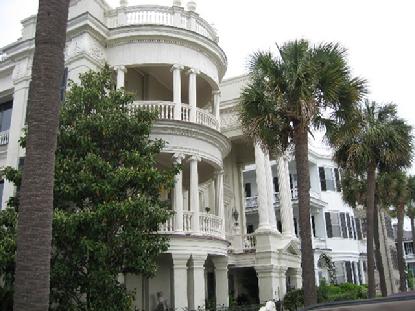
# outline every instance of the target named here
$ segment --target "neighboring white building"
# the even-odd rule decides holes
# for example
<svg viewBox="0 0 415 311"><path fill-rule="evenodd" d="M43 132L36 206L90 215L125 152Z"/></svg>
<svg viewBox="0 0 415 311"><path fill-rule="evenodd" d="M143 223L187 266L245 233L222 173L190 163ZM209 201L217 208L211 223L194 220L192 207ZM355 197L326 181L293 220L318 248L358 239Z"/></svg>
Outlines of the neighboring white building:
<svg viewBox="0 0 415 311"><path fill-rule="evenodd" d="M144 279L138 275L126 275L123 280L128 288L135 291L137 309L153 310L157 302L157 292L161 292L171 308L196 308L205 304L205 300L215 300L218 305L228 305L230 294L236 299L256 302L282 298L289 287L301 287L300 244L298 238L298 207L295 162L290 154L282 156L268 155L243 134L238 120L237 107L241 90L247 82L246 75L222 81L227 65L226 55L220 47L216 30L197 14L195 2L189 1L185 9L179 0L173 1L172 7L150 5L129 7L126 0L120 1L121 6L113 10L102 0L72 0L70 4L66 51L65 55L68 78L77 81L79 74L91 69L96 70L108 63L116 73L117 85L134 94L136 106L151 110L157 108L161 119L155 123L152 135L168 142L159 159L164 163L176 162L183 164L183 171L176 176L176 184L171 194L175 216L160 228L160 234L170 235L170 249L158 259L160 268L155 279ZM366 255L364 221L356 216L354 210L342 202L339 173L330 151L326 147L311 144L309 159L311 185L311 219L314 237L313 243L317 281L329 278L326 262L320 259L322 254L328 255L335 264L337 282L365 283ZM24 126L34 44L36 17L32 16L23 21L22 37L15 42L0 49L0 166L10 165L17 167L25 154L18 144ZM1 182L2 206L15 191L10 183Z"/></svg>

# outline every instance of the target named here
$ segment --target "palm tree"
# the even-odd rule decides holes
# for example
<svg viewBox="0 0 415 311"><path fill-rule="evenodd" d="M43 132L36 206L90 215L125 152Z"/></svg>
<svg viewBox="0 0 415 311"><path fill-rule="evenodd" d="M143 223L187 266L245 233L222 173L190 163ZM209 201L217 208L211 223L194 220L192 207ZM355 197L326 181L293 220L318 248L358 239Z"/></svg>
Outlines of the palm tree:
<svg viewBox="0 0 415 311"><path fill-rule="evenodd" d="M299 215L302 259L302 273L305 301L305 306L316 303L316 292L310 220L310 181L308 161L308 145L309 133L313 127L333 126L336 121L343 118L346 114L361 97L365 90L365 82L357 78L352 78L345 56L346 51L337 44L329 43L312 46L305 39L286 43L278 49L278 55L274 56L271 52L257 52L250 59L250 83L242 92L240 112L240 118L244 131L271 152L280 153L286 150L290 145L294 145L294 150L298 180Z"/></svg>
<svg viewBox="0 0 415 311"><path fill-rule="evenodd" d="M386 205L395 207L396 215L398 219L397 232L397 246L398 266L400 277L400 285L399 290L403 292L407 290L406 283L405 263L403 245L403 230L405 211L405 206L410 198L410 191L408 185L408 178L404 172L400 171L397 171L384 174L381 174L379 180L385 190L386 195L385 200Z"/></svg>
<svg viewBox="0 0 415 311"><path fill-rule="evenodd" d="M359 176L349 171L346 170L342 172L342 188L343 200L348 204L354 208L360 205L367 209L367 180L363 176ZM387 288L383 262L380 250L379 224L378 222L380 205L379 203L383 201L381 196L387 196L386 192L382 192L380 187L377 182L376 189L377 189L376 193L374 209L374 231L375 257L379 277L381 293L383 297L387 297Z"/></svg>
<svg viewBox="0 0 415 311"><path fill-rule="evenodd" d="M31 84L29 89L27 127L26 156L22 180L18 221L14 303L14 311L45 311L49 309L50 265L52 228L53 193L54 177L54 167L60 100L60 87L64 70L64 53L69 0L40 0L38 10Z"/></svg>
<svg viewBox="0 0 415 311"><path fill-rule="evenodd" d="M359 175L364 175L367 179L367 249L368 273L369 297L374 297L376 293L374 275L373 241L374 229L374 214L376 179L376 175L378 170L386 171L409 166L412 158L412 141L411 126L397 116L396 106L392 104L381 106L373 102L366 101L347 123L339 124L336 128L332 128L329 134L331 143L335 150L335 159L339 166L352 171Z"/></svg>
<svg viewBox="0 0 415 311"><path fill-rule="evenodd" d="M411 226L412 238L413 249L415 253L415 202L415 176L409 176L408 179L408 185L410 196L408 201L407 212L407 216L409 217Z"/></svg>

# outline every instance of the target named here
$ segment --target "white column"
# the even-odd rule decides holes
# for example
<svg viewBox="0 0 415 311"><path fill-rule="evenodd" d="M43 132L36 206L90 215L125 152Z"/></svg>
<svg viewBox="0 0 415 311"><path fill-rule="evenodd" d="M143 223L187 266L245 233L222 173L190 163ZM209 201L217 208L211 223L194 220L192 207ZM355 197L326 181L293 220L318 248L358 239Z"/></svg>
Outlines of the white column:
<svg viewBox="0 0 415 311"><path fill-rule="evenodd" d="M229 307L229 300L228 277L228 256L221 256L219 257L213 257L213 262L215 267L216 297L216 306L222 306Z"/></svg>
<svg viewBox="0 0 415 311"><path fill-rule="evenodd" d="M366 282L365 277L365 273L363 265L363 260L360 259L358 263L359 263L359 267L361 275L362 283L363 284L367 283Z"/></svg>
<svg viewBox="0 0 415 311"><path fill-rule="evenodd" d="M199 202L199 192L198 169L198 163L201 159L197 156L192 156L190 159L190 207L193 212L192 219L192 229L195 233L200 231L199 218L200 211Z"/></svg>
<svg viewBox="0 0 415 311"><path fill-rule="evenodd" d="M258 279L259 299L259 303L264 303L270 300L278 299L280 297L279 294L280 289L279 275L276 266L272 265L259 265L255 267Z"/></svg>
<svg viewBox="0 0 415 311"><path fill-rule="evenodd" d="M188 71L189 77L189 105L190 110L189 117L189 121L195 123L196 121L196 116L197 96L197 88L196 79L198 72L196 69L191 69Z"/></svg>
<svg viewBox="0 0 415 311"><path fill-rule="evenodd" d="M278 299L282 300L284 297L287 291L286 281L287 277L287 268L285 267L280 267L275 270L277 270L278 286Z"/></svg>
<svg viewBox="0 0 415 311"><path fill-rule="evenodd" d="M20 152L20 145L19 140L23 134L22 129L25 123L25 119L30 79L30 72L27 72L28 76L20 77L16 81L16 74L13 72L14 80L14 87L13 102L9 134L9 139L7 147L7 156L6 161L7 165L16 168L18 167ZM5 208L10 197L14 195L15 188L14 184L9 181L5 180L3 193L3 197L1 199L1 204L0 208ZM29 63L23 63L26 65Z"/></svg>
<svg viewBox="0 0 415 311"><path fill-rule="evenodd" d="M287 156L283 155L277 157L277 167L279 186L280 215L282 224L282 231L283 235L291 237L295 237L295 233L293 215L293 211L291 198L289 176L288 161Z"/></svg>
<svg viewBox="0 0 415 311"><path fill-rule="evenodd" d="M191 294L189 298L189 310L198 310L199 308L204 309L205 305L205 270L204 266L207 256L208 255L202 254L192 254L192 270L191 268L192 276L192 281L193 292L191 289Z"/></svg>
<svg viewBox="0 0 415 311"><path fill-rule="evenodd" d="M292 276L293 277L294 285L296 289L301 289L302 287L302 273L301 269L296 269Z"/></svg>
<svg viewBox="0 0 415 311"><path fill-rule="evenodd" d="M267 201L268 212L268 216L270 221L270 225L273 230L278 230L277 228L277 224L274 206L275 197L274 196L274 191L272 174L272 170L269 158L269 154L268 153L264 153L264 168L266 176Z"/></svg>
<svg viewBox="0 0 415 311"><path fill-rule="evenodd" d="M181 108L182 104L181 91L181 72L184 68L183 66L176 64L172 66L171 70L173 73L173 101L175 105L174 112L174 119L177 120L181 120Z"/></svg>
<svg viewBox="0 0 415 311"><path fill-rule="evenodd" d="M220 102L221 92L218 90L214 90L216 91L213 91L214 111L214 113L216 120L217 118L218 124L218 129L220 129Z"/></svg>
<svg viewBox="0 0 415 311"><path fill-rule="evenodd" d="M117 73L117 78L116 87L117 89L124 88L125 86L125 74L127 71L126 67L124 66L116 66L114 67Z"/></svg>
<svg viewBox="0 0 415 311"><path fill-rule="evenodd" d="M264 162L264 153L259 143L255 143L255 154L256 176L256 180L258 192L257 200L259 221L258 230L270 230L271 228L269 220L268 203L267 189L266 182L266 176Z"/></svg>
<svg viewBox="0 0 415 311"><path fill-rule="evenodd" d="M182 181L183 177L182 174L182 170L180 170L175 176L174 193L173 195L174 199L173 204L173 208L175 212L175 231L182 232L183 230L183 190ZM183 159L184 159L184 155L179 153L180 154L174 154L173 158L174 164L179 165L181 164Z"/></svg>
<svg viewBox="0 0 415 311"><path fill-rule="evenodd" d="M218 214L216 214L224 220L225 217L224 212L224 207L223 186L223 177L224 171L220 170L215 172L215 206Z"/></svg>
<svg viewBox="0 0 415 311"><path fill-rule="evenodd" d="M187 282L188 278L187 271L187 263L190 255L180 254L176 254L172 253L173 265L173 288L174 310L184 310L188 308L188 300L187 289L188 285Z"/></svg>

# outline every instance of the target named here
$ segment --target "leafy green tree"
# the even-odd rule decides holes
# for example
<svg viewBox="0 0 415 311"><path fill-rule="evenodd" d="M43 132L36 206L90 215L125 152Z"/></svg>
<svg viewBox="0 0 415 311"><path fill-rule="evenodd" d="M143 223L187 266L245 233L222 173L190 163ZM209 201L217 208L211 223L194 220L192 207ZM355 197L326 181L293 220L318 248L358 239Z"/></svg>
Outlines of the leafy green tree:
<svg viewBox="0 0 415 311"><path fill-rule="evenodd" d="M331 43L312 46L305 39L286 43L278 49L278 55L274 56L271 52L258 52L251 57L250 64L250 81L247 87L242 91L240 111L240 119L245 132L259 142L271 152L280 153L286 150L289 146L293 144L298 180L299 216L302 258L302 272L305 306L316 303L317 299L316 292L310 220L310 180L308 158L308 145L309 133L313 127L321 128L326 126L330 127L340 120L344 120L355 103L360 100L365 90L365 82L358 78L352 78L345 54L346 50L336 44Z"/></svg>
<svg viewBox="0 0 415 311"><path fill-rule="evenodd" d="M398 117L396 106L392 104L381 106L374 102L365 101L348 121L330 129L329 136L332 144L335 150L335 159L339 166L355 173L366 177L367 181L367 250L369 297L373 298L375 295L374 264L374 250L373 246L374 228L374 216L376 176L378 170L383 171L389 171L409 166L412 159L412 149L413 145L412 128L402 119Z"/></svg>
<svg viewBox="0 0 415 311"><path fill-rule="evenodd" d="M71 84L61 111L55 171L52 264L51 275L51 310L132 310L130 294L118 280L119 273L132 273L150 277L157 271L156 258L162 252L167 250L168 242L166 236L155 234L160 223L165 222L171 215L168 202L161 201L159 192L171 190L178 167L162 169L157 165L157 157L163 146L163 141L150 139L151 126L156 116L143 110L131 110L132 97L121 90L116 90L111 75L111 70L107 66L100 72L89 72L80 76L80 84ZM0 263L12 264L14 222L16 209L9 208L0 213L1 225L6 226L8 231L1 243L10 243L10 250L1 255ZM7 177L19 185L20 173L7 168ZM16 208L19 202L15 198L10 202ZM6 270L7 264L0 268Z"/></svg>

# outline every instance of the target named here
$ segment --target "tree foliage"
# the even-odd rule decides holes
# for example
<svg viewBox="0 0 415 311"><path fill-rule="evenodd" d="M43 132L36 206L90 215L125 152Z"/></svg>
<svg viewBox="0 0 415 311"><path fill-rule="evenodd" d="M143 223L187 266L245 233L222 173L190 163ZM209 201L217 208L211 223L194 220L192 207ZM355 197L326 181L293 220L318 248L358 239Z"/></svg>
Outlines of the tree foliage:
<svg viewBox="0 0 415 311"><path fill-rule="evenodd" d="M156 115L137 109L131 109L132 97L121 90L116 90L109 67L105 67L101 72L87 72L80 76L80 84L72 83L61 110L55 170L52 265L51 278L51 310L131 310L131 297L123 285L118 282L119 273L135 273L150 277L156 272L156 257L168 248L168 242L166 236L155 234L159 225L170 217L169 203L160 200L160 192L171 190L178 167L161 169L157 165L157 157L163 146L163 141L150 139L151 126L155 119ZM0 212L1 230L0 270L8 275L7 287L13 283L12 272L16 215L19 201L15 198L10 201L11 207ZM21 173L7 167L5 177L19 185Z"/></svg>

